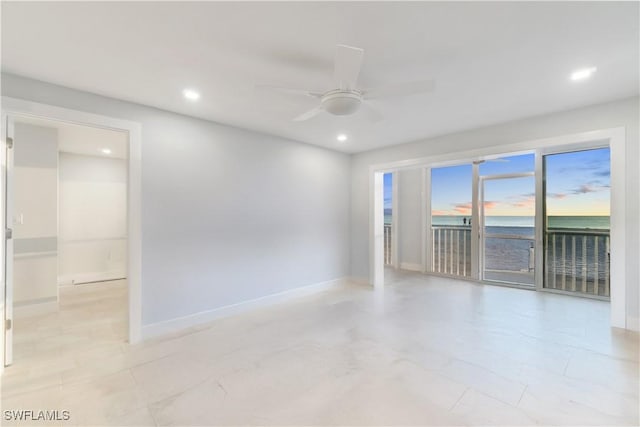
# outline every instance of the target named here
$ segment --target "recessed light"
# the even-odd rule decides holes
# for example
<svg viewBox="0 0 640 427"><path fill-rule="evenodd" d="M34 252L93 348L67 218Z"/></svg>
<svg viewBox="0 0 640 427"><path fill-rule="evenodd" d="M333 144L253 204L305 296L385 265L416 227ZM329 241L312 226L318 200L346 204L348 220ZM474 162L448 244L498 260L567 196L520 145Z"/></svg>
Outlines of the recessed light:
<svg viewBox="0 0 640 427"><path fill-rule="evenodd" d="M186 89L184 90L183 91L183 96L187 99L193 101L195 101L199 99L200 98L200 94L194 90L192 89Z"/></svg>
<svg viewBox="0 0 640 427"><path fill-rule="evenodd" d="M594 73L597 71L597 67L589 67L591 68L586 68L574 71L570 76L571 80L576 81L587 79Z"/></svg>
<svg viewBox="0 0 640 427"><path fill-rule="evenodd" d="M337 140L341 142L345 142L348 138L347 139L347 135L343 134L339 134L337 137Z"/></svg>
<svg viewBox="0 0 640 427"><path fill-rule="evenodd" d="M104 148L100 151L104 154L107 154L105 155L111 154L112 151L111 150L107 148Z"/></svg>

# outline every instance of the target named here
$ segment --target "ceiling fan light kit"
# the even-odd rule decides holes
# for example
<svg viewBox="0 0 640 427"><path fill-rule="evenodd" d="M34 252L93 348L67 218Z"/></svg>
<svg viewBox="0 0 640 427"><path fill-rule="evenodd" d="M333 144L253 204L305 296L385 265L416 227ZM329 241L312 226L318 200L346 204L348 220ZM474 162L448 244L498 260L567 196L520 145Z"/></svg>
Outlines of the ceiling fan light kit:
<svg viewBox="0 0 640 427"><path fill-rule="evenodd" d="M336 89L328 92L321 97L321 104L324 110L329 113L340 116L353 114L358 110L362 101L362 96L360 92L353 90L354 91Z"/></svg>

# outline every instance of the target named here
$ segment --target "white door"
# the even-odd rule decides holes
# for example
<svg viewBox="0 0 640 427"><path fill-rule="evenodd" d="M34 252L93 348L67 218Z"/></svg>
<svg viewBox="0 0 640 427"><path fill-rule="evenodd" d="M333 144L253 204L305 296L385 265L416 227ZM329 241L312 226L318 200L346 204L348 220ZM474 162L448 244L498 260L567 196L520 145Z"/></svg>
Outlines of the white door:
<svg viewBox="0 0 640 427"><path fill-rule="evenodd" d="M3 123L2 172L2 192L3 212L4 222L2 230L2 238L4 241L3 271L4 299L4 317L3 321L4 335L3 339L4 355L4 365L7 366L12 363L12 341L13 319L13 238L12 240L13 215L13 121L7 116L3 116Z"/></svg>

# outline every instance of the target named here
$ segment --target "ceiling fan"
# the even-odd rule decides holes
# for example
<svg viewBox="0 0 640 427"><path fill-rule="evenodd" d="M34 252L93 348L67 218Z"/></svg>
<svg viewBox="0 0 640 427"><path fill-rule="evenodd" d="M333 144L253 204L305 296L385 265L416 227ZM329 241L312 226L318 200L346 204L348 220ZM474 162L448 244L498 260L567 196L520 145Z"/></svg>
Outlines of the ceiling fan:
<svg viewBox="0 0 640 427"><path fill-rule="evenodd" d="M392 97L413 95L432 91L435 85L432 79L392 84L375 88L368 88L364 89L357 86L357 81L361 68L364 54L364 50L360 48L339 44L336 49L334 64L334 73L333 77L335 88L324 92L320 91L311 91L266 85L258 85L257 87L270 90L315 98L320 101L316 107L299 115L292 120L297 121L304 121L312 118L324 112L340 116L350 115L362 109L370 120L379 121L384 117L366 101Z"/></svg>

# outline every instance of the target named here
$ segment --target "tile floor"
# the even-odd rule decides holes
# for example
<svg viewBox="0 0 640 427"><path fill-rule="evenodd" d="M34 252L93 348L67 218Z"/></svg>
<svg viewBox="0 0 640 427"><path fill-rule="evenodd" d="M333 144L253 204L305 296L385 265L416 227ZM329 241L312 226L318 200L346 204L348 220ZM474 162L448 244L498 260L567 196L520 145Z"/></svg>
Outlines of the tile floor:
<svg viewBox="0 0 640 427"><path fill-rule="evenodd" d="M15 365L7 369L2 380L2 409L69 409L72 419L59 425L547 425L639 425L638 334L608 328L609 305L605 302L492 286L484 286L448 279L405 273L395 275L382 293L356 284L225 319L131 347L126 342L126 282L111 282L63 289L60 312L15 322Z"/></svg>

